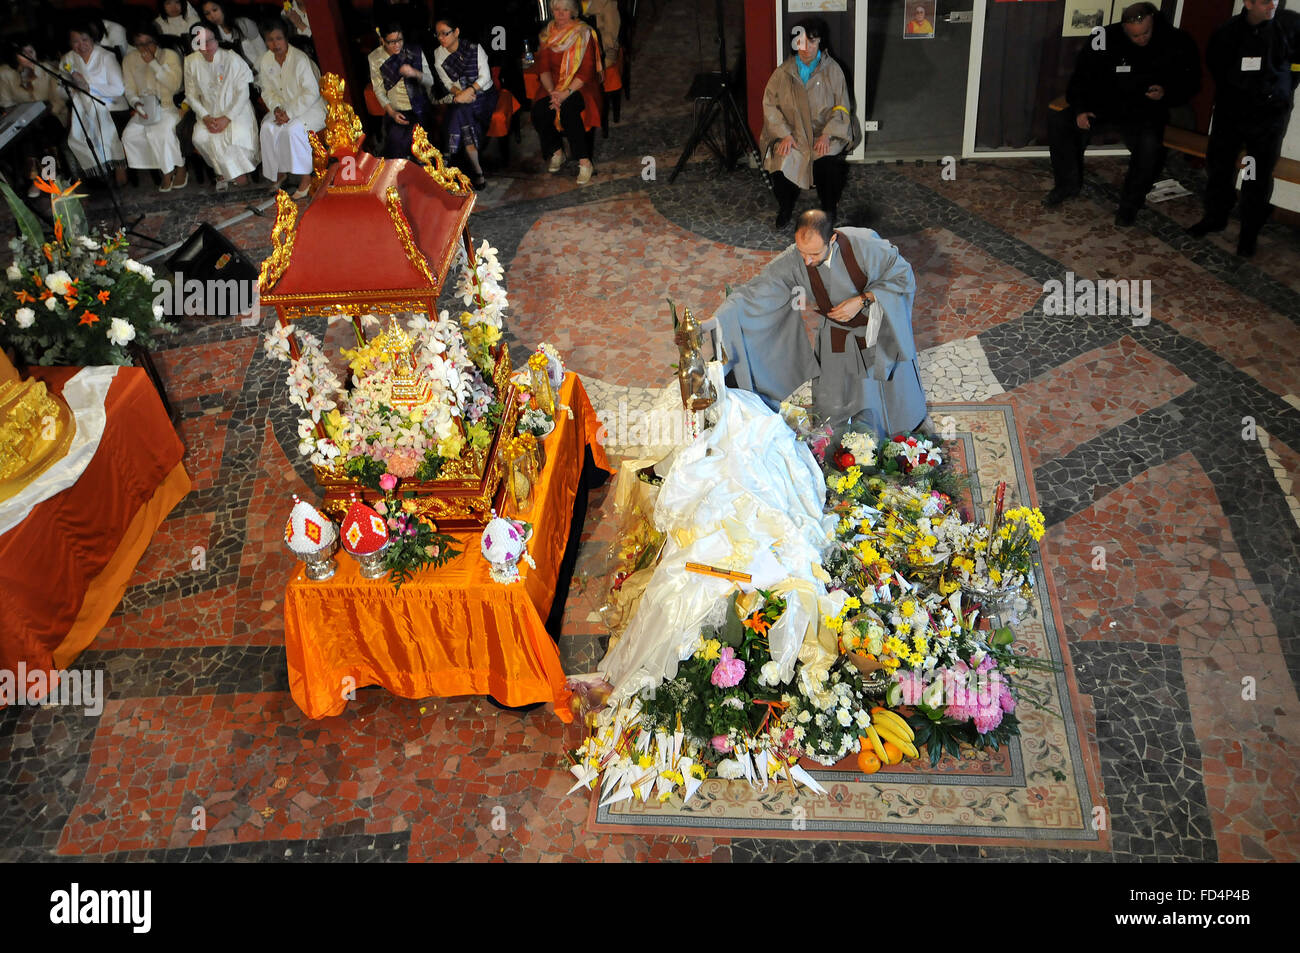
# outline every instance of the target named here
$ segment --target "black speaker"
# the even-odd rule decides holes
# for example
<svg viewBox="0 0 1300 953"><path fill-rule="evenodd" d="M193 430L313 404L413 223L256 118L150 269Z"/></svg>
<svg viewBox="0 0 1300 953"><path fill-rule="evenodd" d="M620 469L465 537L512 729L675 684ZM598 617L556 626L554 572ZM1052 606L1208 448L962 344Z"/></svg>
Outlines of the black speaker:
<svg viewBox="0 0 1300 953"><path fill-rule="evenodd" d="M200 225L166 262L170 275L158 276L172 280L174 285L171 306L166 310L174 317L182 315L190 316L225 317L247 313L256 299L256 289L259 271L228 238L210 224L205 223Z"/></svg>

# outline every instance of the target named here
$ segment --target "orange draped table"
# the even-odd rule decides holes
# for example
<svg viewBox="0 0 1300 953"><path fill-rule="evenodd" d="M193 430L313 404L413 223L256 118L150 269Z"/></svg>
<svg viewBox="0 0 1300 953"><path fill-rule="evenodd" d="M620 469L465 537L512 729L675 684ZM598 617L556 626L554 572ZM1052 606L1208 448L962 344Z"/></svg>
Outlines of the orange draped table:
<svg viewBox="0 0 1300 953"><path fill-rule="evenodd" d="M579 378L569 373L561 389L561 402L573 410L572 420L560 409L554 430L544 441L546 460L530 511L516 517L533 524L534 535L528 547L537 568L519 562L520 581L506 586L493 581L480 549L480 532L456 534L457 546L463 553L438 569L419 572L397 592L388 579L361 579L355 560L340 549L336 575L318 583L306 579L301 564L288 586L285 602L285 638L291 695L308 718L332 717L343 712L351 689L377 684L404 698L488 695L510 707L550 701L563 722L572 719L557 647L545 628L568 538L576 494L580 491L586 448L590 446L596 466L611 471L601 446L595 442L599 424Z"/></svg>
<svg viewBox="0 0 1300 953"><path fill-rule="evenodd" d="M191 487L181 460L184 450L144 369L122 366L113 379L105 400L106 424L99 447L77 483L35 506L21 524L0 536L0 667L13 671L21 660L29 670L66 667L92 642L119 603L134 569L158 526ZM80 368L30 368L30 377L44 381L51 390L58 393Z"/></svg>

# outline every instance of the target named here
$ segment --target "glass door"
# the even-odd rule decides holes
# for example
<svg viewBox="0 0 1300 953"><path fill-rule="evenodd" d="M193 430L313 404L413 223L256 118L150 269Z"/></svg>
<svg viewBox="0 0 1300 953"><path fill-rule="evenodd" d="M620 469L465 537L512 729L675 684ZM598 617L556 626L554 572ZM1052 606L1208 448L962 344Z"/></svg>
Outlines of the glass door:
<svg viewBox="0 0 1300 953"><path fill-rule="evenodd" d="M856 87L864 112L864 157L871 159L906 158L936 158L962 155L969 66L976 0L866 0L865 81Z"/></svg>

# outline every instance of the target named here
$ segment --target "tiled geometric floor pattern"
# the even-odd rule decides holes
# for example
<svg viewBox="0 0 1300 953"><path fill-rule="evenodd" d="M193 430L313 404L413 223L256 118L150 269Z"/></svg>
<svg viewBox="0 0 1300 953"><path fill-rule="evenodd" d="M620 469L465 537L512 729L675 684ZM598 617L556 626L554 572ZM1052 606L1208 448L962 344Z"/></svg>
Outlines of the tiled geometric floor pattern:
<svg viewBox="0 0 1300 953"><path fill-rule="evenodd" d="M503 713L474 698L405 700L371 688L337 718L308 722L288 698L281 612L289 561L275 538L290 494L317 492L296 444L283 367L262 356L259 330L225 320L189 319L159 363L178 411L193 489L159 530L114 618L76 665L105 670L109 701L101 715L41 706L0 709L0 859L390 860L880 860L884 859L1293 860L1300 858L1300 527L1295 508L1300 469L1300 240L1294 227L1270 223L1251 262L1233 256L1237 227L1199 242L1186 237L1205 175L1175 157L1168 167L1195 195L1144 209L1132 229L1111 227L1123 162L1090 159L1083 194L1055 210L1038 204L1051 182L1046 160L968 160L950 183L931 165L855 165L841 207L847 225L869 226L896 243L918 273L915 331L932 399L1012 404L1049 530L1042 552L1057 589L1079 691L1091 715L1110 830L1110 851L594 834L586 829L587 797L571 795L560 752L579 738L547 712ZM791 240L770 228L776 205L756 172L697 156L674 184L666 180L692 125L688 90L697 40L687 0L667 0L639 25L642 60L680 66L641 76L609 138L597 138L595 180L578 188L572 163L554 177L541 171L531 128L481 196L472 231L499 248L513 305L507 319L514 345L558 344L602 410L649 410L664 399L675 357L665 297L709 315L729 282L738 285ZM254 263L270 248L266 190L217 194L200 185L162 197L142 184L123 192L127 212L168 244L185 238L200 220L221 224ZM590 671L600 659L604 556L615 532L610 484L593 493L559 647L567 671ZM1074 276L1152 281L1153 320L1048 314L1042 287Z"/></svg>

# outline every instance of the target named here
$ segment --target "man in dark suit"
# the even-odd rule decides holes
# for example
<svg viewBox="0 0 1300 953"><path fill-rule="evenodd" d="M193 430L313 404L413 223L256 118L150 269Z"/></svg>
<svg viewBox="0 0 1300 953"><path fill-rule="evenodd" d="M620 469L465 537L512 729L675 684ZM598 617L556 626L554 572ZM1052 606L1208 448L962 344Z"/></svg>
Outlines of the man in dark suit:
<svg viewBox="0 0 1300 953"><path fill-rule="evenodd" d="M1076 195L1081 189L1084 152L1095 129L1108 125L1118 128L1132 154L1115 219L1116 226L1131 226L1164 162L1163 133L1170 109L1187 103L1200 87L1200 63L1195 43L1186 32L1170 26L1152 3L1135 3L1124 9L1121 22L1093 35L1081 52L1067 91L1068 108L1051 116L1049 126L1051 155L1055 184L1042 203L1053 207Z"/></svg>
<svg viewBox="0 0 1300 953"><path fill-rule="evenodd" d="M1243 11L1214 32L1207 48L1206 64L1216 83L1215 107L1207 154L1208 179L1204 217L1187 231L1195 238L1224 229L1236 198L1234 188L1238 153L1244 146L1248 159L1253 159L1241 188L1241 227L1236 254L1249 258L1256 249L1258 235L1268 216L1273 184L1273 173L1290 116L1297 74L1291 71L1291 64L1300 61L1300 13L1277 10L1277 0L1244 0Z"/></svg>

